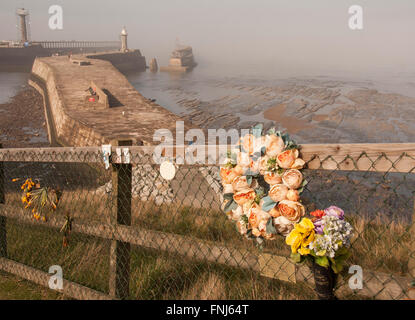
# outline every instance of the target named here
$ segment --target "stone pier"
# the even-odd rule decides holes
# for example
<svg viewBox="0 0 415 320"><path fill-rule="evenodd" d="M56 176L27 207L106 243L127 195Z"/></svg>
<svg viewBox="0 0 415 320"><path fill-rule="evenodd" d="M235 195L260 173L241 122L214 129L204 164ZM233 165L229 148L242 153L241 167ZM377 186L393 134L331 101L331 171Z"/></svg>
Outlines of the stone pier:
<svg viewBox="0 0 415 320"><path fill-rule="evenodd" d="M101 60L98 55L90 58L80 55L70 57L64 56L37 58L34 63L29 83L43 95L44 99L50 139L52 144L66 146L92 146L105 144L120 137L137 140L139 144L148 145L153 144L153 132L159 128L166 128L174 132L176 121L181 120L179 117L144 97L132 86L123 74L108 61ZM88 102L89 90L93 82L108 98L109 105L99 102ZM109 58L116 59L116 52L109 55L104 55L105 59Z"/></svg>
<svg viewBox="0 0 415 320"><path fill-rule="evenodd" d="M155 130L162 128L170 129L175 137L176 122L182 119L141 95L118 70L107 59L119 59L113 54L106 54L103 61L96 54L92 59L82 55L37 58L34 63L29 83L43 95L49 138L52 145L71 146L99 146L118 139L132 139L139 145L153 145L153 135ZM180 177L175 185L171 182L163 179L160 175L157 167L142 164L133 166L133 196L145 201L152 200L158 205L177 201L188 204L193 203L196 195L189 191L184 195L182 193L183 184L188 185L195 179L204 180L204 174L198 173L197 169L191 174L177 173ZM210 188L205 180L202 188L196 190L199 206L203 203L204 194L210 194ZM96 190L104 195L111 193L113 185L109 182ZM96 95L91 96L89 87L95 91ZM185 131L191 127L185 123ZM92 97L96 101L88 101Z"/></svg>

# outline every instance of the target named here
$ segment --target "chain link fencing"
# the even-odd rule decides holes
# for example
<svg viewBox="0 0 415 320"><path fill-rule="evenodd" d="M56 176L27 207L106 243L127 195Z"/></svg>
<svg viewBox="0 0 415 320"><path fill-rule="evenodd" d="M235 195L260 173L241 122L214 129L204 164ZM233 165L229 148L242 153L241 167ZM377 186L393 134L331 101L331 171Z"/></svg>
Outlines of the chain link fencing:
<svg viewBox="0 0 415 320"><path fill-rule="evenodd" d="M14 149L0 149L0 172L4 182L0 184L0 231L0 269L10 272L43 285L50 285L50 266L61 266L64 280L62 292L66 296L82 299L120 298L125 299L316 299L312 273L307 265L294 265L289 261L290 248L286 245L283 237L265 243L261 250L254 241L243 238L221 209L222 199L218 165L179 165L173 180L165 180L160 174L160 166L154 163L150 149L145 147L130 147L129 163L121 161L114 147L107 163L100 147L86 148ZM390 157L386 150L368 154L362 150L333 156L324 152L311 152L305 157L310 167L303 172L309 182L302 196L302 201L308 212L334 205L343 208L355 231L351 249L352 255L338 280L336 294L343 299L411 299L411 282L414 278L415 247L413 226L415 179L414 156L405 152ZM36 188L44 188L50 194L59 190L56 209L45 209L39 217L33 207L22 203L23 191L21 187L28 178L33 180ZM363 289L350 289L348 267L352 265L361 266L363 273Z"/></svg>

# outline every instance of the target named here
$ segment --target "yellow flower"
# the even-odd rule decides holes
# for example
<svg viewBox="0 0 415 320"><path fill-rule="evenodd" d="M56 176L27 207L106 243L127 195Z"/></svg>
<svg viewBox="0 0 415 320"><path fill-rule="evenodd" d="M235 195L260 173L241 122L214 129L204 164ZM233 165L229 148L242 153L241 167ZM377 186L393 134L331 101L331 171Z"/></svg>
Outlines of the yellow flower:
<svg viewBox="0 0 415 320"><path fill-rule="evenodd" d="M315 237L314 225L311 220L307 218L303 218L298 224L295 224L294 228L286 238L286 243L291 246L292 253L299 253L302 255L306 255L310 253L310 249L308 247L309 244L314 241Z"/></svg>
<svg viewBox="0 0 415 320"><path fill-rule="evenodd" d="M27 179L23 185L21 187L22 190L25 190L27 187L27 191L30 191L35 184L34 183L30 177L29 179Z"/></svg>

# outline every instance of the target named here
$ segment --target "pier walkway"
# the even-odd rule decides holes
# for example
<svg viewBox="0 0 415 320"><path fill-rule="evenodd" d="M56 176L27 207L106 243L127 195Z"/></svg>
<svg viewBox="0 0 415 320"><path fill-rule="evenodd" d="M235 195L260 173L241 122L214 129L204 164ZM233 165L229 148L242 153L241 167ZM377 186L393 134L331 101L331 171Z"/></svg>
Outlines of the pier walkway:
<svg viewBox="0 0 415 320"><path fill-rule="evenodd" d="M129 82L123 74L108 61L97 59L90 59L83 55L78 55L71 58L64 56L37 58L34 63L30 83L44 96L46 116L48 120L49 134L51 138L51 143L66 146L90 146L104 144L121 137L127 139L136 139L139 144L149 145L153 143L153 132L159 128L168 128L174 133L176 121L180 120L179 117L142 96ZM108 105L103 104L104 98L97 102L88 102L89 90L91 84L96 86L101 95L108 97ZM112 53L116 54L123 55L123 53Z"/></svg>

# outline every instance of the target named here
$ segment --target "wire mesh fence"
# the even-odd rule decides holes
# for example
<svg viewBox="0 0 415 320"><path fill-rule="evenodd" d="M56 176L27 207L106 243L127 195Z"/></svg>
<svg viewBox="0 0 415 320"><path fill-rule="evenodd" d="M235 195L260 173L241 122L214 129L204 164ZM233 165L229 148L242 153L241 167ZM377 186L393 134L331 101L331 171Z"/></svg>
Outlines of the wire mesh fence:
<svg viewBox="0 0 415 320"><path fill-rule="evenodd" d="M242 237L221 209L222 194L217 165L179 165L173 180L166 180L160 174L159 166L152 158L151 147L130 147L128 162L113 148L111 158L105 158L100 147L84 148L12 149L0 149L0 203L0 268L45 285L50 283L50 266L61 266L64 279L63 293L74 298L173 299L316 299L312 272L307 265L294 265L289 259L290 249L282 237L259 248L251 241ZM342 152L321 146L304 147L303 157L309 164L304 173L309 181L301 198L308 211L334 204L343 208L355 230L355 235L348 264L360 266L363 272L363 289L350 289L348 268L340 275L337 285L338 297L350 299L411 299L411 282L414 278L415 245L413 227L415 179L415 158L413 152L383 150L383 145L369 153L357 145L348 147ZM32 205L21 187L29 178L33 181L33 190L45 189L46 203L52 202L50 194L58 194L55 208L44 207L41 212Z"/></svg>

